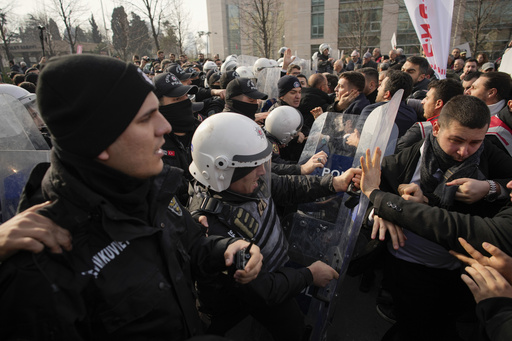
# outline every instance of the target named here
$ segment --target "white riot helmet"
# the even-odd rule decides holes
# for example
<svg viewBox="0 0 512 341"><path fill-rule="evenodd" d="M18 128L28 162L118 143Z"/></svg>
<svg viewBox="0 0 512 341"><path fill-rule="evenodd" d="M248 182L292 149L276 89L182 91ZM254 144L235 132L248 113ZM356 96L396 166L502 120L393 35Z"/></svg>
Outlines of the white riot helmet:
<svg viewBox="0 0 512 341"><path fill-rule="evenodd" d="M0 94L6 94L11 96L19 100L25 107L30 114L35 123L38 128L41 128L45 125L40 115L36 102L36 95L18 86L13 85L9 84L0 84Z"/></svg>
<svg viewBox="0 0 512 341"><path fill-rule="evenodd" d="M284 46L280 48L278 52L279 55L281 55L285 53L288 48Z"/></svg>
<svg viewBox="0 0 512 341"><path fill-rule="evenodd" d="M302 65L304 62L301 58L293 56L292 57L292 63L291 61L290 65L297 65L302 66Z"/></svg>
<svg viewBox="0 0 512 341"><path fill-rule="evenodd" d="M276 60L270 59L269 58L269 62L272 68L278 67L278 64Z"/></svg>
<svg viewBox="0 0 512 341"><path fill-rule="evenodd" d="M262 129L254 121L243 115L235 113L219 113L208 118L197 128L192 139L192 156L193 160L189 167L189 171L198 182L217 192L221 192L227 189L231 185L235 169L240 168L252 169L266 163L269 167L272 150L272 145L267 139Z"/></svg>
<svg viewBox="0 0 512 341"><path fill-rule="evenodd" d="M232 59L230 60L226 60L221 66L221 70L220 68L221 73L224 73L230 71L235 70L237 66L237 62L236 59Z"/></svg>
<svg viewBox="0 0 512 341"><path fill-rule="evenodd" d="M229 55L225 60L225 62L233 61L237 62L237 55L233 54L234 55Z"/></svg>
<svg viewBox="0 0 512 341"><path fill-rule="evenodd" d="M206 74L207 72L213 69L217 71L218 71L218 68L214 61L207 61L203 66L203 70Z"/></svg>
<svg viewBox="0 0 512 341"><path fill-rule="evenodd" d="M284 58L281 58L277 60L277 63L279 67L282 67L284 63Z"/></svg>
<svg viewBox="0 0 512 341"><path fill-rule="evenodd" d="M256 77L260 71L265 68L271 68L273 67L269 59L265 58L259 58L255 63L253 67L253 72Z"/></svg>
<svg viewBox="0 0 512 341"><path fill-rule="evenodd" d="M251 79L255 78L253 71L252 72L251 67L247 66L240 66L236 68L236 72L243 78L247 78Z"/></svg>
<svg viewBox="0 0 512 341"><path fill-rule="evenodd" d="M324 50L329 49L329 53L330 52L330 48L329 44L325 43L322 43L319 47L319 53L322 54Z"/></svg>
<svg viewBox="0 0 512 341"><path fill-rule="evenodd" d="M296 109L290 106L280 106L271 111L265 120L265 126L264 128L270 135L278 140L280 144L285 145L289 143L293 138L297 136L301 129L303 124L302 114Z"/></svg>

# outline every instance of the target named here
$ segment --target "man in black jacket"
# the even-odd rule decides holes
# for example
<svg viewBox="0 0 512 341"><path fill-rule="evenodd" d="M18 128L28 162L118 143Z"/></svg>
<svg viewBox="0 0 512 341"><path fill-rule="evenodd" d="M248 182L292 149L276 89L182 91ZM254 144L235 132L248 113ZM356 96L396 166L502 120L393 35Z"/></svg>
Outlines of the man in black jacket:
<svg viewBox="0 0 512 341"><path fill-rule="evenodd" d="M490 143L484 142L484 138L489 122L488 109L483 102L474 97L461 95L455 97L444 106L432 133L423 142L419 142L397 154L384 158L382 170L382 190L400 194L402 184L416 183L420 185L429 205L446 208L463 213L471 213L483 216L492 216L499 210L498 199L507 197L504 185L511 179L508 169L512 169L512 159ZM441 247L411 232L406 230L407 241L403 247L397 248L395 243L388 245L391 277L394 281L393 298L396 305L397 321L395 329L400 340L455 339L455 321L461 307L470 302L469 297L464 298L465 287L459 277L459 264ZM374 220L380 224L379 217Z"/></svg>
<svg viewBox="0 0 512 341"><path fill-rule="evenodd" d="M304 125L309 132L314 122L315 118L310 111L317 107L321 107L323 111L326 111L327 107L331 102L328 93L329 88L327 79L325 75L319 73L310 75L308 80L309 86L308 88L302 88L302 97L298 109L302 114L304 121Z"/></svg>
<svg viewBox="0 0 512 341"><path fill-rule="evenodd" d="M426 58L421 57L417 56L408 57L405 63L402 67L402 71L408 73L412 77L413 81L413 88L411 93L410 98L419 99L423 99L427 92L427 88L429 80L426 76L429 68L429 64Z"/></svg>
<svg viewBox="0 0 512 341"><path fill-rule="evenodd" d="M337 87L335 88L336 96L334 103L327 108L327 111L341 112L345 114L349 114L360 115L364 108L370 104L370 103L363 93L365 86L365 78L361 73L354 71L350 71L340 74Z"/></svg>
<svg viewBox="0 0 512 341"><path fill-rule="evenodd" d="M433 125L436 121L444 105L452 98L458 95L463 95L463 90L462 85L457 80L451 79L445 79L441 80L433 80L428 85L428 91L425 97L421 102L423 109L423 116L428 121L420 121L411 126L398 142L394 153L396 153L426 137L432 130Z"/></svg>
<svg viewBox="0 0 512 341"><path fill-rule="evenodd" d="M163 165L163 135L171 131L171 127L158 110L158 104L151 81L135 66L107 57L88 55L73 55L50 60L41 74L38 91L40 111L52 135L53 145L51 164L43 164L36 167L24 191L19 210L23 210L45 199L52 202L36 211L69 231L73 239L72 250L61 254L20 252L4 262L0 268L1 301L0 322L3 337L7 339L142 339L183 340L202 333L202 326L196 310L193 281L196 276L221 271L231 264L235 253L247 246L247 242L215 237L205 238L200 229L174 196L180 171ZM259 253L256 247L251 253L254 257L243 271L236 271L235 276L242 284L255 277L258 267ZM70 86L66 81L70 72L80 75L81 81Z"/></svg>
<svg viewBox="0 0 512 341"><path fill-rule="evenodd" d="M379 86L376 99L376 103L366 106L361 113L360 117L354 130L347 139L347 143L355 147L359 144L360 135L366 120L373 110L382 105L387 105L393 96L399 89L403 89L404 93L395 119L395 123L398 128L398 136L400 137L405 134L408 129L416 122L416 114L412 108L405 103L405 98L411 93L412 85L412 80L410 76L402 71L394 70L386 71L386 76Z"/></svg>
<svg viewBox="0 0 512 341"><path fill-rule="evenodd" d="M361 163L363 172L361 180L361 190L372 201L376 215L387 220L382 224L374 224L371 238L378 238L383 241L388 231L396 248L405 244L402 227L407 229L449 250L455 250L462 253L468 252L483 265L506 267L508 275L510 268L504 260L510 262L510 258L503 253L512 254L512 236L510 228L512 224L512 207L511 202L492 218L485 218L478 216L450 211L436 207L432 207L424 204L425 199L419 186L413 184L403 189L401 196L379 190L380 182L380 150L376 150L372 159L368 150L365 158ZM482 340L508 340L512 334L512 326L511 319L512 305L510 287L499 283L506 279L510 282L510 276L505 276L503 269L496 268L506 278L500 280L499 273L489 277L475 276L477 270L482 276L490 269L486 267L472 265L475 269L470 273L479 286L473 284L472 288L477 304L477 314L486 331L482 333ZM478 255L477 251L492 255L491 259ZM464 261L469 259L459 253L458 258ZM472 281L466 276L464 280L468 285ZM512 190L512 182L508 182L507 187ZM468 242L475 246L476 250L469 246ZM475 291L480 291L483 295L476 295ZM494 245L499 246L502 250L497 249ZM488 297L482 297L486 292Z"/></svg>

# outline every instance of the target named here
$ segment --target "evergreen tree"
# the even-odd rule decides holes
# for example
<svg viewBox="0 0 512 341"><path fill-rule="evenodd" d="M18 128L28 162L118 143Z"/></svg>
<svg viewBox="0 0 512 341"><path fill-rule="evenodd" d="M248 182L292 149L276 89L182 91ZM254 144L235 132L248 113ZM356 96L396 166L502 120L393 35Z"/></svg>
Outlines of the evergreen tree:
<svg viewBox="0 0 512 341"><path fill-rule="evenodd" d="M150 54L152 47L152 41L149 35L149 31L145 21L141 19L141 17L133 12L131 12L131 16L129 34L128 50L133 54L137 54L141 56Z"/></svg>
<svg viewBox="0 0 512 341"><path fill-rule="evenodd" d="M102 36L98 28L98 26L96 23L93 15L91 15L91 17L89 20L90 26L91 24L92 41L97 44L101 43L102 41Z"/></svg>
<svg viewBox="0 0 512 341"><path fill-rule="evenodd" d="M162 48L166 51L168 51L174 53L179 53L178 43L175 31L174 25L173 25L168 21L166 21L162 24L163 28L163 35L160 39L160 41Z"/></svg>
<svg viewBox="0 0 512 341"><path fill-rule="evenodd" d="M75 29L75 32L76 42L85 43L83 42L88 42L90 41L89 37L91 35L87 33L90 33L85 31L79 26L78 25Z"/></svg>
<svg viewBox="0 0 512 341"><path fill-rule="evenodd" d="M113 43L113 47L123 60L127 60L128 35L129 31L129 25L128 18L123 6L114 8L113 13L112 12L111 26L113 34L112 39Z"/></svg>
<svg viewBox="0 0 512 341"><path fill-rule="evenodd" d="M24 43L32 43L41 41L40 40L39 36L39 32L38 25L44 25L44 22L43 22L33 14L28 14L25 20L24 27L20 27L20 36L19 34L20 40Z"/></svg>
<svg viewBox="0 0 512 341"><path fill-rule="evenodd" d="M58 41L62 40L62 38L58 27L55 21L54 21L51 17L48 22L48 26L47 28L51 36L51 39L55 41L58 40Z"/></svg>

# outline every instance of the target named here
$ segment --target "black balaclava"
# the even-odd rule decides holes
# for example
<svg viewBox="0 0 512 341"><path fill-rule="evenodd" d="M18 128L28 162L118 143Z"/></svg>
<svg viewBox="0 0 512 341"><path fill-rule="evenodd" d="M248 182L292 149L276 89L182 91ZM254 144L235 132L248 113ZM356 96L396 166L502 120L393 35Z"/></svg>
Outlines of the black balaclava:
<svg viewBox="0 0 512 341"><path fill-rule="evenodd" d="M193 132L195 130L197 121L193 114L192 107L192 103L189 98L185 100L159 107L159 110L172 126L172 131L176 132L181 133Z"/></svg>
<svg viewBox="0 0 512 341"><path fill-rule="evenodd" d="M227 106L231 112L232 111L241 114L248 117L253 120L255 120L255 115L258 109L258 104L256 104L248 103L233 99L225 100L226 104L226 108Z"/></svg>

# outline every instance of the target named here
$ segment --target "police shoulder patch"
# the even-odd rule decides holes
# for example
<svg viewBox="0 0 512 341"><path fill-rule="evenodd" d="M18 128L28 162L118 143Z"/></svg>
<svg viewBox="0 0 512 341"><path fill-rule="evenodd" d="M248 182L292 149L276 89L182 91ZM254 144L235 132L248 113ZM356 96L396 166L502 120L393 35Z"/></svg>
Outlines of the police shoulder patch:
<svg viewBox="0 0 512 341"><path fill-rule="evenodd" d="M168 205L168 209L178 216L182 216L183 214L182 208L181 207L178 201L175 196L171 199L171 200Z"/></svg>

